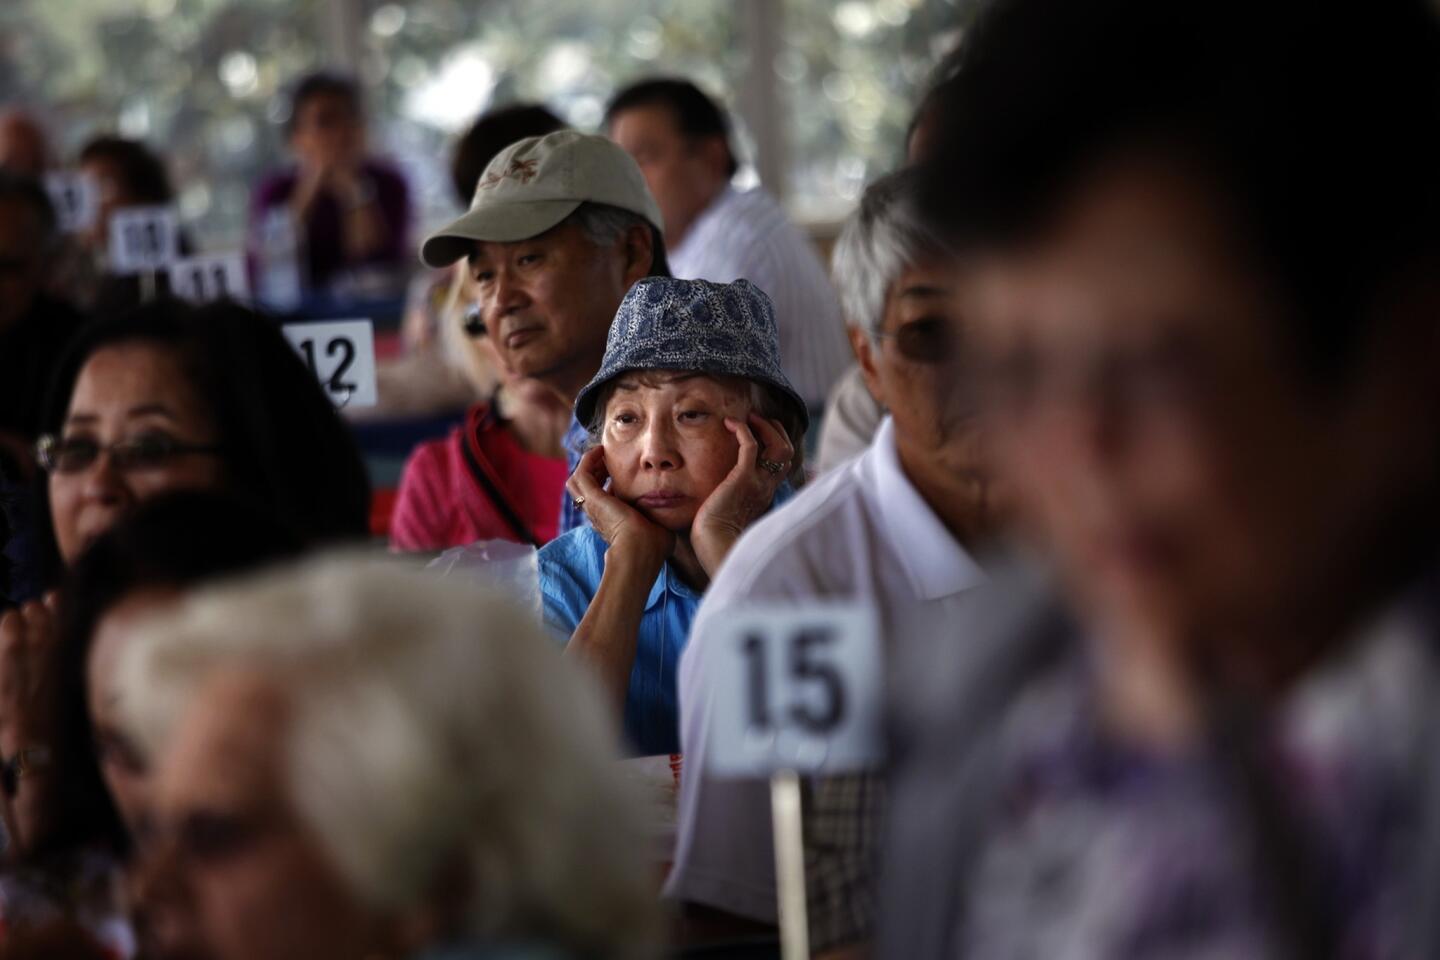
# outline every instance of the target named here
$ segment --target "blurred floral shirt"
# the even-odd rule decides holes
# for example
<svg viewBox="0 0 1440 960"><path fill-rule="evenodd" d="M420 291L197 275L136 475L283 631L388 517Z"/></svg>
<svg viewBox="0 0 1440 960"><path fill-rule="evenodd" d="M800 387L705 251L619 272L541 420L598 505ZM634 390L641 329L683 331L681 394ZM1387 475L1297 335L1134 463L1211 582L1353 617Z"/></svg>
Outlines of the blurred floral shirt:
<svg viewBox="0 0 1440 960"><path fill-rule="evenodd" d="M997 811L986 825L968 884L957 943L963 956L1005 960L1028 958L1254 958L1286 955L1276 938L1277 922L1261 880L1268 868L1255 837L1274 826L1258 828L1254 806L1240 799L1226 752L1161 756L1121 744L1102 730L1086 668L1073 660L1030 686L999 728ZM1416 910L1408 904L1426 758L1440 749L1426 696L1435 689L1433 657L1423 636L1399 620L1390 622L1302 681L1250 741L1289 833L1298 838L1314 899L1302 923L1321 921L1339 958L1385 958L1399 955L1401 930Z"/></svg>

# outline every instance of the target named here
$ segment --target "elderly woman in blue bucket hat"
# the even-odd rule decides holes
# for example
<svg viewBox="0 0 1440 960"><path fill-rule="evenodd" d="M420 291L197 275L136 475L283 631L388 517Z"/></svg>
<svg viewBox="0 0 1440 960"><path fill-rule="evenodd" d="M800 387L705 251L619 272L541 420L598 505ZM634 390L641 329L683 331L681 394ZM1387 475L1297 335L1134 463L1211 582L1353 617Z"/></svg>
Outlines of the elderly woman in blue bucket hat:
<svg viewBox="0 0 1440 960"><path fill-rule="evenodd" d="M650 277L635 284L624 299L610 330L602 368L576 398L576 418L589 429L590 446L567 484L571 498L591 522L547 544L538 554L546 624L567 641L567 652L591 663L623 713L626 740L638 755L679 753L675 671L703 591L742 531L791 492L790 479L801 477L801 439L809 421L804 403L780 370L775 314L769 297L745 279L727 284Z"/></svg>

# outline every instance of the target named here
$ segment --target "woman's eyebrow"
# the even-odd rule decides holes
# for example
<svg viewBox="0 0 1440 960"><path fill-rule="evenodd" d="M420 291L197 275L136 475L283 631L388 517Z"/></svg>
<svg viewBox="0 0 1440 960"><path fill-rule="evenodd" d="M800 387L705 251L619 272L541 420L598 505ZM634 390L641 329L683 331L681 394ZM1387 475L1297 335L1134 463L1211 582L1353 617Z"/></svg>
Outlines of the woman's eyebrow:
<svg viewBox="0 0 1440 960"><path fill-rule="evenodd" d="M70 413L66 418L64 422L65 426L87 426L95 423L99 419L96 414L84 413Z"/></svg>

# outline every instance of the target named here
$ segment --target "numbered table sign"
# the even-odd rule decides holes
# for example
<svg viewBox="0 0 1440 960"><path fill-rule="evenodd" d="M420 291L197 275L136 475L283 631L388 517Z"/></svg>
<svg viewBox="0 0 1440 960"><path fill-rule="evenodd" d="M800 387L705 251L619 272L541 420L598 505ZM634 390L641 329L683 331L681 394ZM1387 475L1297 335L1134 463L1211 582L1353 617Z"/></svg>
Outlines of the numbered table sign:
<svg viewBox="0 0 1440 960"><path fill-rule="evenodd" d="M179 226L178 215L174 208L166 206L126 207L115 211L110 216L108 253L111 272L121 275L158 272L166 269L179 258Z"/></svg>
<svg viewBox="0 0 1440 960"><path fill-rule="evenodd" d="M880 721L883 674L881 649L874 608L849 603L739 607L716 625L712 682L714 693L706 754L709 771L722 776L764 776L782 770L813 774L861 770L876 766L883 755Z"/></svg>
<svg viewBox="0 0 1440 960"><path fill-rule="evenodd" d="M169 266L170 291L174 294L192 302L201 303L227 298L248 299L250 294L245 257L241 251L223 254L205 255L179 259Z"/></svg>
<svg viewBox="0 0 1440 960"><path fill-rule="evenodd" d="M342 320L334 321L290 323L283 326L283 332L314 374L337 406L374 406L377 402L376 371L373 328L371 320Z"/></svg>
<svg viewBox="0 0 1440 960"><path fill-rule="evenodd" d="M99 206L98 190L94 181L89 177L77 172L57 172L46 175L45 185L56 212L59 227L65 233L76 233L90 229L95 223Z"/></svg>

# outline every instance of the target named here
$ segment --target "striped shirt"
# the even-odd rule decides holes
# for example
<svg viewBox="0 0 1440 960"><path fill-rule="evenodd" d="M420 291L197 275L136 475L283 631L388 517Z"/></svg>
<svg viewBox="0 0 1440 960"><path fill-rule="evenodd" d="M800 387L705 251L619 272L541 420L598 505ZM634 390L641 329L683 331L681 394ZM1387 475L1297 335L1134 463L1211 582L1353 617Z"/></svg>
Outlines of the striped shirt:
<svg viewBox="0 0 1440 960"><path fill-rule="evenodd" d="M779 204L766 191L756 189L741 193L727 187L696 220L680 243L668 253L674 277L727 283L742 278L750 280L769 295L775 307L782 369L812 411L820 412L833 385L852 361L841 318L838 299L814 246L786 216Z"/></svg>

